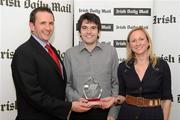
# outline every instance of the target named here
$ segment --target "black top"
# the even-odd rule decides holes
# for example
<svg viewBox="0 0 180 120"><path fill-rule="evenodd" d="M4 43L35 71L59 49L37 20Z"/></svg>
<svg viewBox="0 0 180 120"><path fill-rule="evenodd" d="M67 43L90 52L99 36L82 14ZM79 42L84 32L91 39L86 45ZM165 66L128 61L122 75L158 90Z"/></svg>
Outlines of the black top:
<svg viewBox="0 0 180 120"><path fill-rule="evenodd" d="M157 65L154 68L151 63L149 65L143 77L142 81L141 82L137 74L134 67L134 62L132 59L126 66L126 63L124 62L120 63L118 69L119 88L119 94L124 96L129 95L147 98L159 98L163 100L169 99L172 100L171 83L171 76L170 69L166 61L162 60L163 59L158 59Z"/></svg>

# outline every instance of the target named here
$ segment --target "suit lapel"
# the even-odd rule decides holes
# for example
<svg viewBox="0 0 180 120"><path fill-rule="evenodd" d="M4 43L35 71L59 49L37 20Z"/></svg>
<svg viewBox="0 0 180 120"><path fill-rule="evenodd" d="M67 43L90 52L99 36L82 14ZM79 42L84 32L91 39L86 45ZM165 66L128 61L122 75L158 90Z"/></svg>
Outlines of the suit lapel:
<svg viewBox="0 0 180 120"><path fill-rule="evenodd" d="M33 47L34 48L38 50L36 50L39 54L40 55L48 62L51 67L52 65L52 70L55 69L59 74L59 70L58 67L54 61L45 49L31 36L30 41L30 42Z"/></svg>

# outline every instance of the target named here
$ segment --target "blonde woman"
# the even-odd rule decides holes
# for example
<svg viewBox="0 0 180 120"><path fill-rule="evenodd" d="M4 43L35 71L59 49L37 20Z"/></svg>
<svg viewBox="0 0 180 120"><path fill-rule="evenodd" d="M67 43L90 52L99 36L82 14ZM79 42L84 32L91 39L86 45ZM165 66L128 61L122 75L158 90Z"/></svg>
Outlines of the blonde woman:
<svg viewBox="0 0 180 120"><path fill-rule="evenodd" d="M170 69L166 61L162 59L156 57L152 49L152 42L150 37L148 33L145 29L141 27L137 27L130 31L128 35L127 42L127 60L119 64L118 72L119 86L119 96L121 99L120 103L124 102L123 103L119 112L118 120L132 120L136 119L147 120L168 120L170 112L172 98L171 87L171 74ZM125 102L122 101L125 100Z"/></svg>

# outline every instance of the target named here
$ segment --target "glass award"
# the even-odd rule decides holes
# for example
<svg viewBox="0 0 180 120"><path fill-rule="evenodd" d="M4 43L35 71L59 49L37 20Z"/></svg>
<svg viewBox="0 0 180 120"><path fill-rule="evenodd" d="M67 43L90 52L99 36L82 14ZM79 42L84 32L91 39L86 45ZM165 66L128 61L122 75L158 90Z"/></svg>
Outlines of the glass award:
<svg viewBox="0 0 180 120"><path fill-rule="evenodd" d="M83 90L84 96L88 101L99 101L101 97L102 91L102 89L97 81L94 81L96 80L92 77L89 77L88 81L84 84Z"/></svg>

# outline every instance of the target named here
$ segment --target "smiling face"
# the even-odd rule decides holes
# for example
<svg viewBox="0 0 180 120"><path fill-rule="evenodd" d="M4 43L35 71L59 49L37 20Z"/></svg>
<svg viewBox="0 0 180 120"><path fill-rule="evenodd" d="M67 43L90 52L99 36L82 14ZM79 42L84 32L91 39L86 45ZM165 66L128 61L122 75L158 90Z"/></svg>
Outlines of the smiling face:
<svg viewBox="0 0 180 120"><path fill-rule="evenodd" d="M88 45L96 44L96 43L98 39L99 34L98 27L94 22L91 22L87 20L83 20L80 30L80 35L82 39L83 42Z"/></svg>
<svg viewBox="0 0 180 120"><path fill-rule="evenodd" d="M31 30L34 35L41 40L46 41L48 41L52 35L54 30L54 18L52 14L46 11L40 11L36 13L35 17L35 21L34 23L32 22L29 23L30 27Z"/></svg>
<svg viewBox="0 0 180 120"><path fill-rule="evenodd" d="M139 55L148 54L149 42L145 34L142 30L137 30L133 32L132 32L129 38L129 47L135 55L135 56Z"/></svg>

